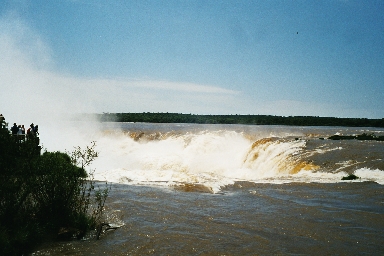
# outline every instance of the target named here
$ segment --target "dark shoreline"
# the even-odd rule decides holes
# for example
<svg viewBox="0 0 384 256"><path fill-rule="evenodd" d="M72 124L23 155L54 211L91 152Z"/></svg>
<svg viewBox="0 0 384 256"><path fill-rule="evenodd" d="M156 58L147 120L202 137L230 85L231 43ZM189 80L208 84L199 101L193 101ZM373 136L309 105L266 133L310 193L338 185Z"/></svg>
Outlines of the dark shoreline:
<svg viewBox="0 0 384 256"><path fill-rule="evenodd" d="M377 127L384 128L384 118L380 119L356 118L318 117L320 116L283 116L261 115L203 115L174 113L156 113L145 112L141 113L114 113L92 114L83 114L76 117L76 119L85 120L95 116L102 122L137 122L160 123L185 123L208 124L231 124L266 125L308 126L334 126L357 127Z"/></svg>

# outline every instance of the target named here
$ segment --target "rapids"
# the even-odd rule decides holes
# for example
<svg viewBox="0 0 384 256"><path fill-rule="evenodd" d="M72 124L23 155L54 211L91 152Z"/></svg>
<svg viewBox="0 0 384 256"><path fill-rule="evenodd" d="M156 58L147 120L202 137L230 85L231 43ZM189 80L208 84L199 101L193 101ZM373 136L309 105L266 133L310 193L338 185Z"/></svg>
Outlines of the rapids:
<svg viewBox="0 0 384 256"><path fill-rule="evenodd" d="M90 232L83 240L48 241L35 251L32 255L382 255L384 248L384 189L384 141L334 141L326 138L336 133L348 135L352 134L373 133L383 135L384 129L333 127L301 127L222 125L115 123L86 123L86 129L66 130L59 136L49 136L44 132L47 149L71 145L76 146L96 141L99 156L93 164L95 178L101 181L108 181L111 187L105 210L105 221L119 228L102 234L99 241L95 237L95 232ZM349 173L353 173L360 178L351 182L340 180ZM62 137L63 141L52 141Z"/></svg>
<svg viewBox="0 0 384 256"><path fill-rule="evenodd" d="M326 127L299 127L265 126L176 124L105 123L101 131L95 135L100 156L94 163L96 169L95 176L96 180L105 180L122 184L146 185L151 184L166 186L205 186L206 190L216 193L220 191L221 187L231 184L237 181L247 181L259 183L314 182L340 182L342 177L355 172L363 181L368 180L384 185L384 147L382 142L364 141L333 141L325 138L336 133L362 133L374 132L379 135L384 133L381 129L368 130L368 128L359 129Z"/></svg>

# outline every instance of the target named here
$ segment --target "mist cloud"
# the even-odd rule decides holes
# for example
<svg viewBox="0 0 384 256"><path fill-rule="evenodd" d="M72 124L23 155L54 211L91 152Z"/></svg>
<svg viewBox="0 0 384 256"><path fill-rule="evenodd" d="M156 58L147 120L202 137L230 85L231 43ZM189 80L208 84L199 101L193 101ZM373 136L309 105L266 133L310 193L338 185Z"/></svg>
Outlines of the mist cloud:
<svg viewBox="0 0 384 256"><path fill-rule="evenodd" d="M261 101L262 95L244 95L241 91L231 90L217 86L198 84L189 82L148 79L116 78L109 79L77 77L70 74L58 72L58 65L55 61L53 51L42 36L15 13L10 12L0 17L0 111L10 123L17 122L22 124L55 122L66 114L75 113L130 112L171 112L201 114L260 114L283 115L309 115L332 116L356 116L356 112L362 116L369 116L369 113L358 112L354 109L349 109L342 105L326 104L319 102L289 101L280 99L275 101Z"/></svg>
<svg viewBox="0 0 384 256"><path fill-rule="evenodd" d="M140 79L113 79L83 78L57 72L56 65L52 57L52 51L43 38L19 17L14 13L8 13L0 18L0 63L1 113L13 119L7 122L16 122L29 123L32 119L36 122L57 118L66 113L134 112L185 112L194 113L203 111L203 107L215 110L224 107L228 101L233 101L240 92L213 86L182 82L148 80Z"/></svg>

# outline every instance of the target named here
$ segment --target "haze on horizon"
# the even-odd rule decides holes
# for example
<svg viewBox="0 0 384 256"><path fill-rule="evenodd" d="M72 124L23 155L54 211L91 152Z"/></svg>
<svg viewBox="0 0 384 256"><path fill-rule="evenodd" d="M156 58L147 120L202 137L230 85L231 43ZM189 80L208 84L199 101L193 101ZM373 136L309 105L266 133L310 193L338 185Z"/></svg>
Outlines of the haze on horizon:
<svg viewBox="0 0 384 256"><path fill-rule="evenodd" d="M125 1L78 0L48 1L5 0L0 5L0 111L9 122L28 122L66 113L139 112L166 112L204 114L258 114L290 116L316 116L384 118L384 2L379 0L361 1L357 0L259 1Z"/></svg>

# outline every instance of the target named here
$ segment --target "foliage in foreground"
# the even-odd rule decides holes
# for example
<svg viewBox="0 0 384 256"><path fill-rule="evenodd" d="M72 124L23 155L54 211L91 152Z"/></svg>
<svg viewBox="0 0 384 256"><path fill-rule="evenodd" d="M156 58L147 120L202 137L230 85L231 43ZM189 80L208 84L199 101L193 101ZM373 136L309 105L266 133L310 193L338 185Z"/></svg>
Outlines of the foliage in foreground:
<svg viewBox="0 0 384 256"><path fill-rule="evenodd" d="M92 175L87 173L85 169L97 156L94 142L83 150L78 147L71 153L53 152L44 152L41 156L35 140L28 140L21 142L10 135L7 129L0 129L0 255L19 255L29 252L46 237L56 237L60 234L62 235L82 237L87 231L94 228L100 221L105 201L108 194L108 188L102 189L96 188Z"/></svg>

